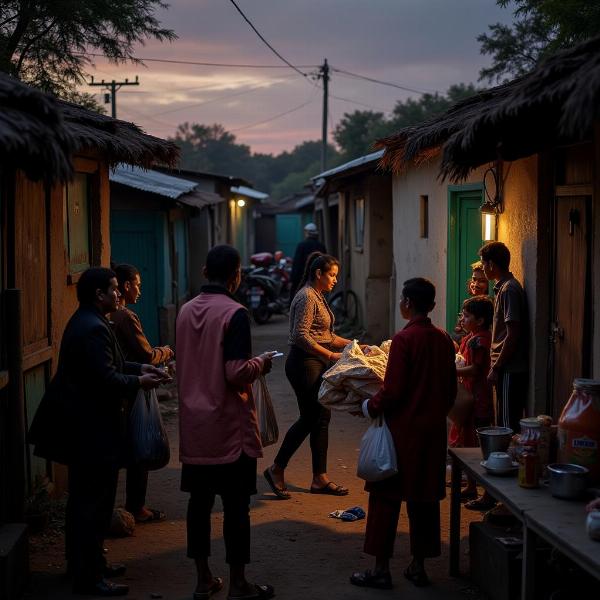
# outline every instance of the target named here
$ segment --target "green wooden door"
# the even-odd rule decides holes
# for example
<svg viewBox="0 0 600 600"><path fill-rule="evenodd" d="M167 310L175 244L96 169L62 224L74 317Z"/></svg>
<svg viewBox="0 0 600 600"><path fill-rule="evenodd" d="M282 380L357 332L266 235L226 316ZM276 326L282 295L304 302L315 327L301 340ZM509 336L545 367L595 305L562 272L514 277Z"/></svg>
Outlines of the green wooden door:
<svg viewBox="0 0 600 600"><path fill-rule="evenodd" d="M26 425L28 430L38 408L46 389L46 365L42 364L24 373L23 376L25 405L26 409ZM29 444L27 458L29 486L30 493L35 489L36 485L46 477L48 473L47 464L46 460L33 455L33 446Z"/></svg>
<svg viewBox="0 0 600 600"><path fill-rule="evenodd" d="M161 287L161 281L164 277L164 270L161 259L161 251L164 245L163 218L162 213L133 211L111 211L111 259L115 264L126 263L134 265L140 272L142 283L142 292L141 297L137 304L132 308L139 316L146 336L152 345L159 345L159 308L162 304L160 291Z"/></svg>
<svg viewBox="0 0 600 600"><path fill-rule="evenodd" d="M284 255L293 257L298 243L303 240L303 229L302 218L300 214L283 214L281 215L276 215L276 250L282 250Z"/></svg>
<svg viewBox="0 0 600 600"><path fill-rule="evenodd" d="M447 331L453 331L462 303L467 296L467 283L471 276L471 264L479 259L478 251L483 244L480 207L482 202L482 187L478 185L449 187L448 246L446 320Z"/></svg>

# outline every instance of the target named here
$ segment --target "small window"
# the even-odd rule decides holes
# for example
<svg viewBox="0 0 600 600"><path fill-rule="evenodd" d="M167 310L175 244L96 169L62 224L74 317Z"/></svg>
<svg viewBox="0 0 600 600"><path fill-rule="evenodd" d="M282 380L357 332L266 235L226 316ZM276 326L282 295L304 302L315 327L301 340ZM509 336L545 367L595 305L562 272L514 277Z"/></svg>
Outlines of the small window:
<svg viewBox="0 0 600 600"><path fill-rule="evenodd" d="M76 173L72 181L67 184L64 189L64 224L65 246L67 250L68 264L68 275L74 275L78 274L90 267L91 244L90 225L90 175L83 173Z"/></svg>
<svg viewBox="0 0 600 600"><path fill-rule="evenodd" d="M365 198L357 198L354 203L355 229L355 247L362 250L364 243L365 215Z"/></svg>
<svg viewBox="0 0 600 600"><path fill-rule="evenodd" d="M429 202L428 195L420 195L420 238L429 238L429 208L428 206Z"/></svg>

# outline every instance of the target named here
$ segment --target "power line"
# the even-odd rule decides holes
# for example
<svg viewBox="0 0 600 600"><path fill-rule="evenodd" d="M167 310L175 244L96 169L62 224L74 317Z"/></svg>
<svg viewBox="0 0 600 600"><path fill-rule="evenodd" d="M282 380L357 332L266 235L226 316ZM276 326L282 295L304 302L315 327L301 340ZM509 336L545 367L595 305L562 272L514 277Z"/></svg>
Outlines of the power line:
<svg viewBox="0 0 600 600"><path fill-rule="evenodd" d="M278 52L260 33L253 24L243 12L235 1L236 0L230 0L236 9L257 35L272 52L285 63L291 68L297 72L304 77L307 77L307 74L300 71L297 67L293 65Z"/></svg>
<svg viewBox="0 0 600 600"><path fill-rule="evenodd" d="M251 124L233 129L229 130L231 132L235 132L255 127L264 124L268 123L282 117L299 110L304 107L313 102L314 101L312 98L293 108L286 111L273 116L273 117Z"/></svg>
<svg viewBox="0 0 600 600"><path fill-rule="evenodd" d="M152 62L172 64L178 64L198 66L223 67L230 68L245 68L268 69L282 69L291 68L297 71L304 76L306 76L306 74L298 70L298 68L293 65L289 64L288 66L280 65L267 65L245 64L223 63L215 63L186 60L164 59L145 57L135 57L134 60L144 62ZM105 54L97 53L77 53L86 56L109 58ZM298 65L299 68L318 68L320 65Z"/></svg>
<svg viewBox="0 0 600 600"><path fill-rule="evenodd" d="M333 67L331 67L332 71L352 77L379 84L415 93L422 94L431 93L425 91L407 87L395 83L377 79L369 77L354 73L344 70ZM442 93L436 90L432 90L432 92L437 93Z"/></svg>
<svg viewBox="0 0 600 600"><path fill-rule="evenodd" d="M393 109L386 109L367 104L346 98L335 95L330 95L330 97L337 100L346 102L372 109L385 112L393 112Z"/></svg>

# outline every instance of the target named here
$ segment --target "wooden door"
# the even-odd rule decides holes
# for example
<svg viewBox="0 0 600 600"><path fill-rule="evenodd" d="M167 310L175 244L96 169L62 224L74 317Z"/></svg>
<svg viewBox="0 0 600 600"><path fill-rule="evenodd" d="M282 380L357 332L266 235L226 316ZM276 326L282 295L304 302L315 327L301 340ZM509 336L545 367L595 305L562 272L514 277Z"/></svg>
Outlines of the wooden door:
<svg viewBox="0 0 600 600"><path fill-rule="evenodd" d="M303 232L302 228L301 215L298 213L294 214L276 215L275 219L276 223L276 248L273 250L280 250L284 252L284 255L293 257L297 245L303 238Z"/></svg>
<svg viewBox="0 0 600 600"><path fill-rule="evenodd" d="M555 240L553 310L550 337L552 346L550 375L552 388L552 411L555 418L559 416L570 395L574 377L589 377L590 369L591 341L590 246L590 216L591 196L568 196L555 198Z"/></svg>
<svg viewBox="0 0 600 600"><path fill-rule="evenodd" d="M482 202L482 192L480 188L472 189L472 186L465 186L465 189L454 189L450 191L448 238L448 252L446 318L447 327L448 331L452 331L457 321L457 316L464 300L467 296L467 283L472 274L471 264L479 259L478 252L483 244L482 235L480 206Z"/></svg>

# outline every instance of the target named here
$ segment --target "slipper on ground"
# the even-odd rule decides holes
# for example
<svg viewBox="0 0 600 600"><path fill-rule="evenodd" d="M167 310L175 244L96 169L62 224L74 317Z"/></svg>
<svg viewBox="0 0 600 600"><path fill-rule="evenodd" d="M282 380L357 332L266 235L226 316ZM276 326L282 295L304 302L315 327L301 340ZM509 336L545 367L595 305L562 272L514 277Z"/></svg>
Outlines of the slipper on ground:
<svg viewBox="0 0 600 600"><path fill-rule="evenodd" d="M210 597L221 590L223 587L223 579L219 577L214 577L212 582L208 589L204 591L198 592L193 592L193 600L209 600Z"/></svg>
<svg viewBox="0 0 600 600"><path fill-rule="evenodd" d="M152 514L144 518L135 518L135 522L138 524L144 524L154 522L158 522L166 520L166 514L160 510L148 508L151 513Z"/></svg>
<svg viewBox="0 0 600 600"><path fill-rule="evenodd" d="M390 573L373 573L369 570L353 573L350 577L350 583L359 587L367 587L377 589L392 589L393 585Z"/></svg>
<svg viewBox="0 0 600 600"><path fill-rule="evenodd" d="M317 487L311 486L310 491L311 494L321 494L339 496L344 496L350 493L348 489L334 483L331 481L323 487Z"/></svg>
<svg viewBox="0 0 600 600"><path fill-rule="evenodd" d="M244 595L236 596L229 595L226 600L267 600L273 597L275 593L273 586L266 584L251 584L255 591L253 593Z"/></svg>
<svg viewBox="0 0 600 600"><path fill-rule="evenodd" d="M278 498L283 499L291 499L291 494L285 488L281 488L277 487L271 473L270 468L267 468L263 473L264 477L272 491Z"/></svg>

